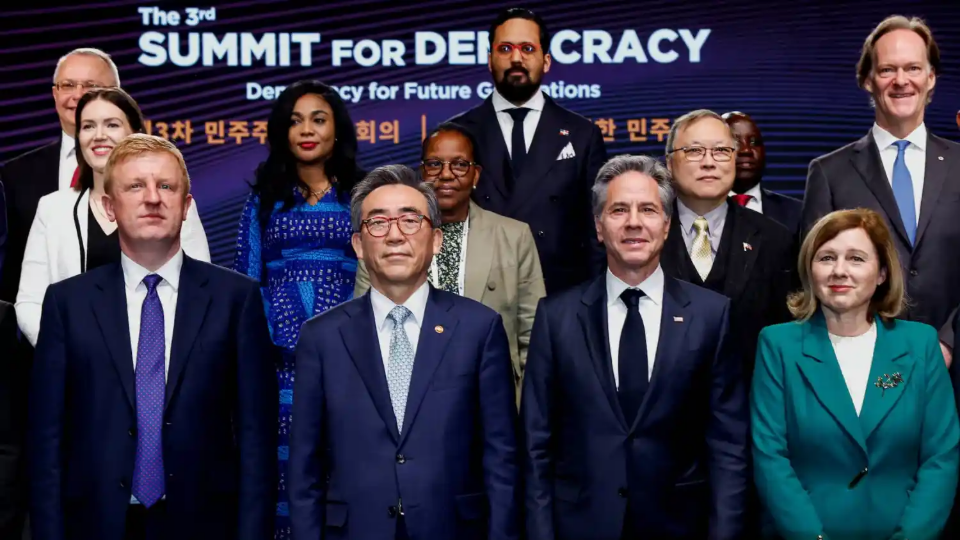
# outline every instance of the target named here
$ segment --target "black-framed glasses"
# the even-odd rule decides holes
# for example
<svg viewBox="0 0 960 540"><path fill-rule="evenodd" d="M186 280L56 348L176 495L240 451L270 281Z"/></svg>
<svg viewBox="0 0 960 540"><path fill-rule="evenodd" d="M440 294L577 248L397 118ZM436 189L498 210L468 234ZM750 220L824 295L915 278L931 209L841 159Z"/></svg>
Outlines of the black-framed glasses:
<svg viewBox="0 0 960 540"><path fill-rule="evenodd" d="M459 178L468 174L472 167L476 165L476 162L459 159L448 161L433 159L421 160L421 164L425 176L429 178L426 182L432 182L441 175L444 167L449 165L452 174Z"/></svg>
<svg viewBox="0 0 960 540"><path fill-rule="evenodd" d="M57 82L53 85L59 92L72 92L79 88L82 91L86 90L87 91L95 90L103 88L114 88L111 86L105 86L92 81L85 81L81 82L77 81L68 80Z"/></svg>
<svg viewBox="0 0 960 540"><path fill-rule="evenodd" d="M707 148L702 146L687 146L673 149L667 152L668 155L678 151L682 151L686 160L692 162L700 162L706 155L708 150L710 151L714 160L718 162L726 162L731 160L736 153L736 148L728 146L719 146L711 148Z"/></svg>
<svg viewBox="0 0 960 540"><path fill-rule="evenodd" d="M432 225L432 221L426 215L410 214L404 214L398 217L390 218L382 216L377 216L366 219L361 222L361 226L365 226L370 235L377 238L386 236L388 234L393 222L396 222L400 232L406 236L416 234L422 227L423 221L426 221Z"/></svg>

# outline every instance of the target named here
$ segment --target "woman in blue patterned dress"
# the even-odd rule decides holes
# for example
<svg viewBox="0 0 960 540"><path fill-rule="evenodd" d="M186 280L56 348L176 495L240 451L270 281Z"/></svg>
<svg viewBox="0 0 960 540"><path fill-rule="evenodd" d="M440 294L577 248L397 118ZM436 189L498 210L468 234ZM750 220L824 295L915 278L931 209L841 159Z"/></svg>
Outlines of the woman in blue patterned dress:
<svg viewBox="0 0 960 540"><path fill-rule="evenodd" d="M287 461L294 376L294 352L301 324L310 318L351 298L358 261L350 245L351 233L349 199L352 188L362 175L356 164L357 139L354 125L339 94L318 81L301 81L289 86L278 98L268 121L269 156L257 169L251 196L245 206L240 221L234 269L260 281L272 340L281 349L283 362L276 368L280 390L278 457L279 469L276 539L286 539L291 537L286 490Z"/></svg>

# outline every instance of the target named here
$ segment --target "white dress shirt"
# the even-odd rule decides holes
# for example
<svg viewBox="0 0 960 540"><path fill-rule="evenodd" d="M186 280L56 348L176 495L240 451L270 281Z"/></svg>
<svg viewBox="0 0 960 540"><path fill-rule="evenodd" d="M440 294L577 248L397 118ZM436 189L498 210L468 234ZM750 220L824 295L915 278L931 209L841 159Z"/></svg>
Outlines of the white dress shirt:
<svg viewBox="0 0 960 540"><path fill-rule="evenodd" d="M905 151L905 162L910 174L913 185L915 212L915 217L919 221L924 182L926 155L927 135L926 125L922 123L904 139L910 142ZM899 139L875 123L872 129L872 133L880 155L885 174L892 187L892 177L894 165L899 151L894 144Z"/></svg>
<svg viewBox="0 0 960 540"><path fill-rule="evenodd" d="M628 288L639 289L646 295L640 298L638 308L643 321L647 351L648 380L652 375L658 346L663 306L664 276L662 269L658 266L650 276L636 287L631 287L616 276L608 269L606 275L607 315L609 344L614 378L619 389L619 347L621 336L628 312L627 306L619 296Z"/></svg>
<svg viewBox="0 0 960 540"><path fill-rule="evenodd" d="M708 221L708 239L711 246L711 254L714 259L716 256L722 235L728 208L727 202L723 202L720 206L708 212L703 217ZM694 222L699 216L683 204L678 197L677 202L677 217L680 221L683 239L688 253L690 253L691 247L697 235L696 229L694 227Z"/></svg>
<svg viewBox="0 0 960 540"><path fill-rule="evenodd" d="M505 111L518 107L500 95L495 88L492 97L492 103L502 131L508 153L512 158L512 133L514 121L510 114ZM526 149L529 151L545 102L543 93L538 89L528 101L519 107L531 109L525 117L523 126Z"/></svg>
<svg viewBox="0 0 960 540"><path fill-rule="evenodd" d="M829 337L857 414L860 415L864 398L869 380L877 334L876 324L872 323L868 331L859 336L840 336L830 333Z"/></svg>
<svg viewBox="0 0 960 540"><path fill-rule="evenodd" d="M394 322L388 316L392 309L398 305L371 286L370 295L385 373L389 367L390 340L394 327ZM403 327L411 346L415 358L419 340L419 336L429 294L429 284L425 281L402 305L413 313L405 319Z"/></svg>
<svg viewBox="0 0 960 540"><path fill-rule="evenodd" d="M179 250L171 259L155 272L151 272L133 261L124 254L121 254L121 262L124 278L132 356L135 371L140 331L142 307L147 295L147 288L143 281L148 274L158 274L162 279L158 284L156 289L162 306L164 319L165 367L165 374L169 373L171 349L174 326L180 274L183 262L183 251Z"/></svg>
<svg viewBox="0 0 960 540"><path fill-rule="evenodd" d="M75 172L78 166L77 162L75 142L74 138L65 132L62 132L58 177L58 190L65 190L69 189Z"/></svg>
<svg viewBox="0 0 960 540"><path fill-rule="evenodd" d="M763 213L762 192L759 181L755 186L743 193L752 197L744 207L762 214ZM728 196L733 197L737 193L731 190Z"/></svg>

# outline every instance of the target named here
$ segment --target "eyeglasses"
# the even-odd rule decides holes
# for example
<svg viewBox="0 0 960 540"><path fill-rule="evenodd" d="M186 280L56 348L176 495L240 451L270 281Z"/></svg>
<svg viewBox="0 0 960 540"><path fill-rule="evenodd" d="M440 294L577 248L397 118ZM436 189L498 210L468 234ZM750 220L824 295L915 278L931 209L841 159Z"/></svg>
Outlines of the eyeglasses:
<svg viewBox="0 0 960 540"><path fill-rule="evenodd" d="M88 90L94 90L104 88L113 88L113 86L104 86L92 81L77 82L75 81L68 80L55 83L54 86L59 92L74 92L78 87L81 91Z"/></svg>
<svg viewBox="0 0 960 540"><path fill-rule="evenodd" d="M527 42L516 44L505 42L499 42L494 45L494 51L497 55L506 57L511 55L514 50L519 50L523 56L529 56L535 54L540 49L536 44Z"/></svg>
<svg viewBox="0 0 960 540"><path fill-rule="evenodd" d="M365 226L370 235L377 238L387 236L393 222L397 222L399 231L406 236L416 234L422 227L423 221L426 221L432 225L432 221L427 217L423 215L413 214L406 214L396 217L390 218L379 216L366 219L361 222L361 226Z"/></svg>
<svg viewBox="0 0 960 540"><path fill-rule="evenodd" d="M723 146L714 147L709 149L702 146L687 146L673 149L667 152L668 155L678 151L682 151L686 160L690 162L699 162L706 156L708 149L716 162L726 162L732 159L736 152L735 147Z"/></svg>
<svg viewBox="0 0 960 540"><path fill-rule="evenodd" d="M447 161L435 159L421 160L421 163L425 176L430 178L426 182L435 182L437 178L441 175L445 166L449 165L452 174L459 178L464 176L469 173L472 167L476 165L476 162L468 161L460 159L456 159L451 161Z"/></svg>

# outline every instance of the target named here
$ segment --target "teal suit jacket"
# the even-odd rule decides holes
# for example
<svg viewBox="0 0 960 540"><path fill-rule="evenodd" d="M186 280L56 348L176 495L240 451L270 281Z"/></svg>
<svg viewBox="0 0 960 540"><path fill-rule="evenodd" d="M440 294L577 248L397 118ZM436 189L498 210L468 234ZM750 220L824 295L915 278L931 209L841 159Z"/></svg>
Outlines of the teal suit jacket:
<svg viewBox="0 0 960 540"><path fill-rule="evenodd" d="M836 358L822 314L818 313L809 322L781 324L765 328L760 334L751 398L753 456L755 480L762 503L780 535L787 540L817 539L819 535L831 540L936 539L947 521L956 491L960 450L960 428L952 389L934 328L925 324L898 320L885 325L877 318L877 339L866 393L859 418ZM897 373L904 379L897 386L883 390L875 385L879 377Z"/></svg>

